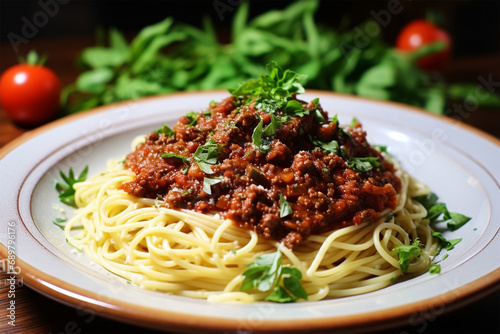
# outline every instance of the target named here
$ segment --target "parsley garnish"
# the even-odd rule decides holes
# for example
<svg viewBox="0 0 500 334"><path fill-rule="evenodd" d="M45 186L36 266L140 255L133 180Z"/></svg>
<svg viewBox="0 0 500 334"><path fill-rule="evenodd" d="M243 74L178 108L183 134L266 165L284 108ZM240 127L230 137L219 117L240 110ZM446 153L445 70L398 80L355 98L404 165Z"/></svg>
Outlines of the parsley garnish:
<svg viewBox="0 0 500 334"><path fill-rule="evenodd" d="M436 222L438 218L442 215L447 226L450 231L453 231L458 229L469 221L471 218L459 213L453 212L448 211L446 204L438 201L438 197L435 193L431 193L421 196L415 197L414 199L421 203L428 212L426 218L432 222Z"/></svg>
<svg viewBox="0 0 500 334"><path fill-rule="evenodd" d="M67 219L63 218L56 218L53 222L53 224L57 226L63 230L65 229L65 226L61 224L67 221Z"/></svg>
<svg viewBox="0 0 500 334"><path fill-rule="evenodd" d="M326 120L321 112L317 109L315 109L314 112L314 119L320 124L322 124L326 122Z"/></svg>
<svg viewBox="0 0 500 334"><path fill-rule="evenodd" d="M183 162L188 165L190 162L190 158L185 156L174 153L168 152L164 153L162 153L161 156L163 158L176 158L182 160L182 162Z"/></svg>
<svg viewBox="0 0 500 334"><path fill-rule="evenodd" d="M286 103L286 104L283 111L284 111L285 115L302 117L306 115L309 115L309 110L306 110L303 105L299 102L295 100L291 100Z"/></svg>
<svg viewBox="0 0 500 334"><path fill-rule="evenodd" d="M300 282L302 275L298 269L290 267L283 267L281 253L277 251L278 252L261 255L252 263L247 266L247 268L243 274L245 277L241 287L241 291L247 291L251 289L256 289L264 292L272 290L272 293L266 297L266 301L282 302L293 302L299 299L307 299L307 294Z"/></svg>
<svg viewBox="0 0 500 334"><path fill-rule="evenodd" d="M212 193L211 186L217 184L221 182L223 178L223 176L217 176L219 177L215 177L209 178L205 177L203 183L203 191L206 193L211 195Z"/></svg>
<svg viewBox="0 0 500 334"><path fill-rule="evenodd" d="M337 141L333 140L329 142L324 142L310 136L310 139L313 144L314 145L324 151L330 153L338 154L339 150L339 145Z"/></svg>
<svg viewBox="0 0 500 334"><path fill-rule="evenodd" d="M462 241L462 238L456 239L447 240L442 234L441 232L434 232L433 231L432 236L438 239L441 247L444 248L449 251L453 249L455 245Z"/></svg>
<svg viewBox="0 0 500 334"><path fill-rule="evenodd" d="M258 79L250 79L243 83L236 89L229 89L229 92L234 96L238 98L242 98L246 97L255 98L257 103L265 103L273 105L274 110L284 107L288 100L295 94L301 94L305 92L304 88L302 84L305 80L307 76L302 74L298 74L293 71L288 69L284 71L280 68L274 60L267 65L268 74L261 74Z"/></svg>
<svg viewBox="0 0 500 334"><path fill-rule="evenodd" d="M293 213L292 207L290 205L287 201L285 197L280 193L279 195L280 203L280 217L283 218Z"/></svg>
<svg viewBox="0 0 500 334"><path fill-rule="evenodd" d="M219 145L215 143L214 139L209 139L205 144L198 147L193 156L193 158L197 163L200 169L204 172L208 174L212 174L214 173L210 166L216 164L218 159L219 151Z"/></svg>
<svg viewBox="0 0 500 334"><path fill-rule="evenodd" d="M168 153L162 153L161 158L177 158L182 160L186 165L190 164L192 160L196 161L200 169L204 172L208 174L212 174L214 173L211 168L210 165L216 164L219 152L219 145L215 143L214 139L209 139L205 144L198 147L194 154L192 158L184 156L179 154L167 152ZM187 169L181 171L185 174L187 173Z"/></svg>
<svg viewBox="0 0 500 334"><path fill-rule="evenodd" d="M164 125L157 130L155 131L154 132L159 135L163 134L168 137L169 136L174 136L175 134L175 133L169 126L165 125Z"/></svg>
<svg viewBox="0 0 500 334"><path fill-rule="evenodd" d="M420 246L420 242L417 237L413 243L413 244L408 246L406 245L396 247L395 249L397 252L401 271L404 275L407 271L410 263L412 259L417 258L421 255L422 251L419 246Z"/></svg>
<svg viewBox="0 0 500 334"><path fill-rule="evenodd" d="M60 201L65 204L72 206L75 206L75 197L74 199L75 191L73 185L76 183L85 181L87 177L88 169L87 165L80 174L77 179L75 179L73 170L71 167L67 176L60 169L60 175L65 183L63 183L57 180L55 182L55 188L58 192Z"/></svg>
<svg viewBox="0 0 500 334"><path fill-rule="evenodd" d="M430 274L439 274L441 272L441 268L440 264L433 264L429 269Z"/></svg>
<svg viewBox="0 0 500 334"><path fill-rule="evenodd" d="M192 111L190 111L185 115L188 119L191 122L187 125L190 126L195 126L197 123L197 119L200 113Z"/></svg>
<svg viewBox="0 0 500 334"><path fill-rule="evenodd" d="M372 146L380 152L384 152L387 153L387 146L383 145L379 145L376 144L372 145Z"/></svg>
<svg viewBox="0 0 500 334"><path fill-rule="evenodd" d="M378 162L377 158L373 157L353 157L355 158L350 158L348 162L349 168L356 172L366 172L370 170L375 167L379 167L380 163Z"/></svg>
<svg viewBox="0 0 500 334"><path fill-rule="evenodd" d="M266 153L270 148L270 142L269 138L265 137L263 137L263 120L260 120L259 124L256 127L253 132L252 137L252 144L253 144L258 148L261 153Z"/></svg>

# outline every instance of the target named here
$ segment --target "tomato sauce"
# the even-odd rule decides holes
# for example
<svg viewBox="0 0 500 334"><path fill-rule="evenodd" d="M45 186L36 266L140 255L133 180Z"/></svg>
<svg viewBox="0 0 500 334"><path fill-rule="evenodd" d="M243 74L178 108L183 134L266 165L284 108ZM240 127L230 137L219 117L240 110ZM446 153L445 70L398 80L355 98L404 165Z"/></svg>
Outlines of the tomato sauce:
<svg viewBox="0 0 500 334"><path fill-rule="evenodd" d="M126 157L125 167L137 174L133 181L123 184L120 188L133 196L163 199L167 208L184 208L206 213L219 213L222 217L234 220L240 227L254 230L265 238L282 241L288 247L292 249L313 234L319 234L350 225L378 221L381 212L388 208L395 209L401 184L392 165L384 159L380 152L370 145L360 123L342 128L335 122L319 122L312 111L309 115L285 117L273 136L265 139L268 147L264 151L257 146L253 137L260 121L266 128L272 121L270 114L258 108L255 103L244 104L232 96L218 103L211 103L207 110L193 117L182 116L173 128L175 134L153 132L146 136L145 141ZM360 171L353 168L348 162L356 157L373 158L378 163L368 170ZM209 164L200 163L195 159L202 148L208 148L207 143L216 148L215 155ZM317 109L327 121L329 115L319 106L297 100L308 110ZM329 143L336 140L340 149L335 153L321 147L318 143ZM280 213L283 204L279 197L284 197L292 211L284 216Z"/></svg>

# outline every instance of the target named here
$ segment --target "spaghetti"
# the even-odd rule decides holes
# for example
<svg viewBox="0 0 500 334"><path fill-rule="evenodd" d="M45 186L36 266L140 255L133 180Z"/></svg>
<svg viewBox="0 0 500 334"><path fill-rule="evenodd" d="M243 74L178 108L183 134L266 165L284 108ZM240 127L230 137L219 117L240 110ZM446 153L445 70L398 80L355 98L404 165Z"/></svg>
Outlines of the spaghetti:
<svg viewBox="0 0 500 334"><path fill-rule="evenodd" d="M298 268L303 275L302 283L310 301L366 293L391 285L394 280L402 274L394 248L403 245L410 245L412 240L419 239L423 247L422 255L409 265L408 273L418 274L427 271L438 246L433 240L428 220L424 219L427 213L424 207L411 198L429 193L428 187L398 168L398 175L402 181L398 207L392 212L387 212L379 222L348 226L325 234L311 236L293 251L276 241L263 238L253 231L240 228L229 220L222 220L218 217L185 210L174 210L165 208L160 200L133 197L117 187L136 176L119 162L110 159L108 168L87 181L75 184L75 201L80 208L76 216L66 225L65 232L68 242L84 252L93 260L108 270L144 288L197 298L205 298L212 301L229 301L252 302L264 300L268 293L259 291L243 292L239 291L246 266L254 261L260 255L278 250L282 251L284 265Z"/></svg>
<svg viewBox="0 0 500 334"><path fill-rule="evenodd" d="M299 75L271 64L268 75L244 83L223 101L210 103L209 108L201 113L191 112L181 117L172 130L166 125L146 136L121 163L111 160L106 170L84 182L73 185L78 213L64 228L68 241L106 269L142 287L174 294L217 301L251 302L265 300L269 294L267 288L278 287L279 282L266 283L267 289L246 284L255 262L272 253L282 254L282 264L287 275L282 282L297 280L303 287L294 296L300 299L315 300L360 294L383 288L405 273L421 273L427 270L439 246L433 239L425 207L413 198L430 193L426 186L403 171L396 160L382 150L371 146L361 125L357 120L345 128L340 127L336 114L331 120L317 99L308 103L297 99L296 95L303 92ZM417 247L419 255L403 270L397 252L404 247Z"/></svg>

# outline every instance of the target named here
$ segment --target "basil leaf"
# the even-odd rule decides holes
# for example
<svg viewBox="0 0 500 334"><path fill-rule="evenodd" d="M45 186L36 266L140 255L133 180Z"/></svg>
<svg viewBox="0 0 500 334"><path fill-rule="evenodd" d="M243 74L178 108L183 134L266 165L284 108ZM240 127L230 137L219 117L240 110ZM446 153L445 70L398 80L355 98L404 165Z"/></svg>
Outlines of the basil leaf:
<svg viewBox="0 0 500 334"><path fill-rule="evenodd" d="M329 142L324 142L314 138L311 136L309 137L312 143L317 147L318 147L324 151L330 153L338 154L339 150L339 145L337 141L333 140Z"/></svg>
<svg viewBox="0 0 500 334"><path fill-rule="evenodd" d="M282 121L277 117L272 114L271 115L271 121L262 132L262 136L265 137L271 137L275 135L277 130L281 127L282 123Z"/></svg>
<svg viewBox="0 0 500 334"><path fill-rule="evenodd" d="M424 207L427 211L438 202L438 196L434 193L428 193L428 194L412 198L414 199L423 205Z"/></svg>
<svg viewBox="0 0 500 334"><path fill-rule="evenodd" d="M449 215L446 205L447 204L441 203L436 203L429 209L426 217L425 218L430 220L432 222L436 221L442 214Z"/></svg>
<svg viewBox="0 0 500 334"><path fill-rule="evenodd" d="M65 229L65 225L61 224L67 221L67 219L61 218L56 218L53 222L53 224L57 226L61 229L63 230Z"/></svg>
<svg viewBox="0 0 500 334"><path fill-rule="evenodd" d="M309 115L309 110L306 110L304 106L299 102L295 100L291 100L286 103L286 104L284 108L284 113L291 116L295 116L302 117L306 115Z"/></svg>
<svg viewBox="0 0 500 334"><path fill-rule="evenodd" d="M246 291L252 289L257 289L260 291L270 291L272 288L272 293L267 296L265 300L277 302L293 302L299 298L304 299L308 298L307 294L300 282L302 275L298 269L289 267L282 267L281 253L278 250L277 252L263 255L258 257L254 262L248 265L245 271L242 275L245 276L240 289L242 291ZM280 285L281 278L283 285Z"/></svg>
<svg viewBox="0 0 500 334"><path fill-rule="evenodd" d="M317 123L322 124L326 122L326 121L322 113L317 109L315 109L314 112L314 117Z"/></svg>
<svg viewBox="0 0 500 334"><path fill-rule="evenodd" d="M295 298L288 293L284 288L280 286L276 286L273 292L264 299L267 301L272 301L281 303L294 302Z"/></svg>
<svg viewBox="0 0 500 334"><path fill-rule="evenodd" d="M254 130L252 136L252 144L253 144L258 148L260 152L265 154L269 151L271 146L270 147L271 142L268 137L263 137L263 120L261 120Z"/></svg>
<svg viewBox="0 0 500 334"><path fill-rule="evenodd" d="M285 197L280 193L279 195L280 203L280 217L283 218L293 213L293 210L289 203L287 201Z"/></svg>
<svg viewBox="0 0 500 334"><path fill-rule="evenodd" d="M356 172L366 172L370 170L375 167L379 167L380 163L378 162L377 158L373 157L365 157L363 158L355 157L350 159L348 163L348 164L351 169Z"/></svg>
<svg viewBox="0 0 500 334"><path fill-rule="evenodd" d="M188 119L191 122L187 125L190 126L195 126L197 123L197 119L200 114L201 113L193 112L195 111L190 111L185 115Z"/></svg>
<svg viewBox="0 0 500 334"><path fill-rule="evenodd" d="M283 284L286 290L290 292L294 297L307 300L308 296L300 281L302 277L301 272L296 268L287 267L283 267L282 272L283 275L289 275L283 279Z"/></svg>
<svg viewBox="0 0 500 334"><path fill-rule="evenodd" d="M203 188L202 188L204 192L211 195L212 193L211 186L219 183L223 180L223 176L218 176L220 177L214 177L210 178L204 177L203 186Z"/></svg>
<svg viewBox="0 0 500 334"><path fill-rule="evenodd" d="M161 156L163 158L176 158L182 160L185 164L189 164L190 162L190 158L185 156L174 153L168 152L164 152L166 153L162 153Z"/></svg>
<svg viewBox="0 0 500 334"><path fill-rule="evenodd" d="M433 264L429 269L429 273L432 274L439 274L441 272L441 268L440 264Z"/></svg>
<svg viewBox="0 0 500 334"><path fill-rule="evenodd" d="M210 166L216 164L218 159L219 151L219 145L215 143L214 139L209 139L205 144L198 147L193 156L193 159L197 162L200 169L204 172L208 174L214 174Z"/></svg>
<svg viewBox="0 0 500 334"><path fill-rule="evenodd" d="M447 222L447 226L449 230L453 231L459 228L468 222L471 218L462 214L453 212L448 212L446 216L444 217L449 219L445 222Z"/></svg>
<svg viewBox="0 0 500 334"><path fill-rule="evenodd" d="M396 247L395 249L397 252L398 257L401 271L404 275L407 271L410 263L412 259L416 258L421 255L422 251L419 246L421 242L417 239L416 239L413 244L408 246L406 245Z"/></svg>
<svg viewBox="0 0 500 334"><path fill-rule="evenodd" d="M60 169L59 173L64 182L64 183L57 180L55 182L55 189L59 194L59 198L62 203L72 206L75 206L75 190L72 186L76 183L85 181L87 177L88 171L88 165L82 171L79 176L75 179L74 173L72 168L69 169L68 176Z"/></svg>
<svg viewBox="0 0 500 334"><path fill-rule="evenodd" d="M434 232L433 231L432 236L438 239L439 241L440 246L444 248L448 251L453 249L455 245L459 243L463 239L454 239L448 240L443 236L441 232Z"/></svg>
<svg viewBox="0 0 500 334"><path fill-rule="evenodd" d="M257 258L254 262L247 266L247 268L243 274L245 278L242 284L241 290L244 291L255 288L261 291L269 291L277 282L281 274L281 265L282 263L281 254L278 250L277 252L262 255Z"/></svg>
<svg viewBox="0 0 500 334"><path fill-rule="evenodd" d="M157 135L163 134L168 137L171 136L175 136L175 132L170 127L166 125L162 125L158 130L154 131Z"/></svg>

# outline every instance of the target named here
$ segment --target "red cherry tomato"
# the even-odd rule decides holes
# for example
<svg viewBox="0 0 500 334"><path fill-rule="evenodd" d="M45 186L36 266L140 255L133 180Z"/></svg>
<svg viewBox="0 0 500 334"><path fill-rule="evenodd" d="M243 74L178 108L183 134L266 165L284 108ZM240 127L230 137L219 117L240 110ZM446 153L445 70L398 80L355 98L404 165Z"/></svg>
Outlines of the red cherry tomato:
<svg viewBox="0 0 500 334"><path fill-rule="evenodd" d="M410 52L422 46L438 42L444 42L446 46L445 49L439 52L421 57L417 62L418 66L424 69L441 69L449 60L451 56L451 40L447 32L441 29L429 21L423 20L416 20L411 22L403 28L397 38L396 46L400 51Z"/></svg>
<svg viewBox="0 0 500 334"><path fill-rule="evenodd" d="M35 126L40 125L49 121L54 117L58 110L61 87L60 81L53 71L44 66L27 64L18 64L7 69L0 78L0 102L5 112L16 122L25 126Z"/></svg>

